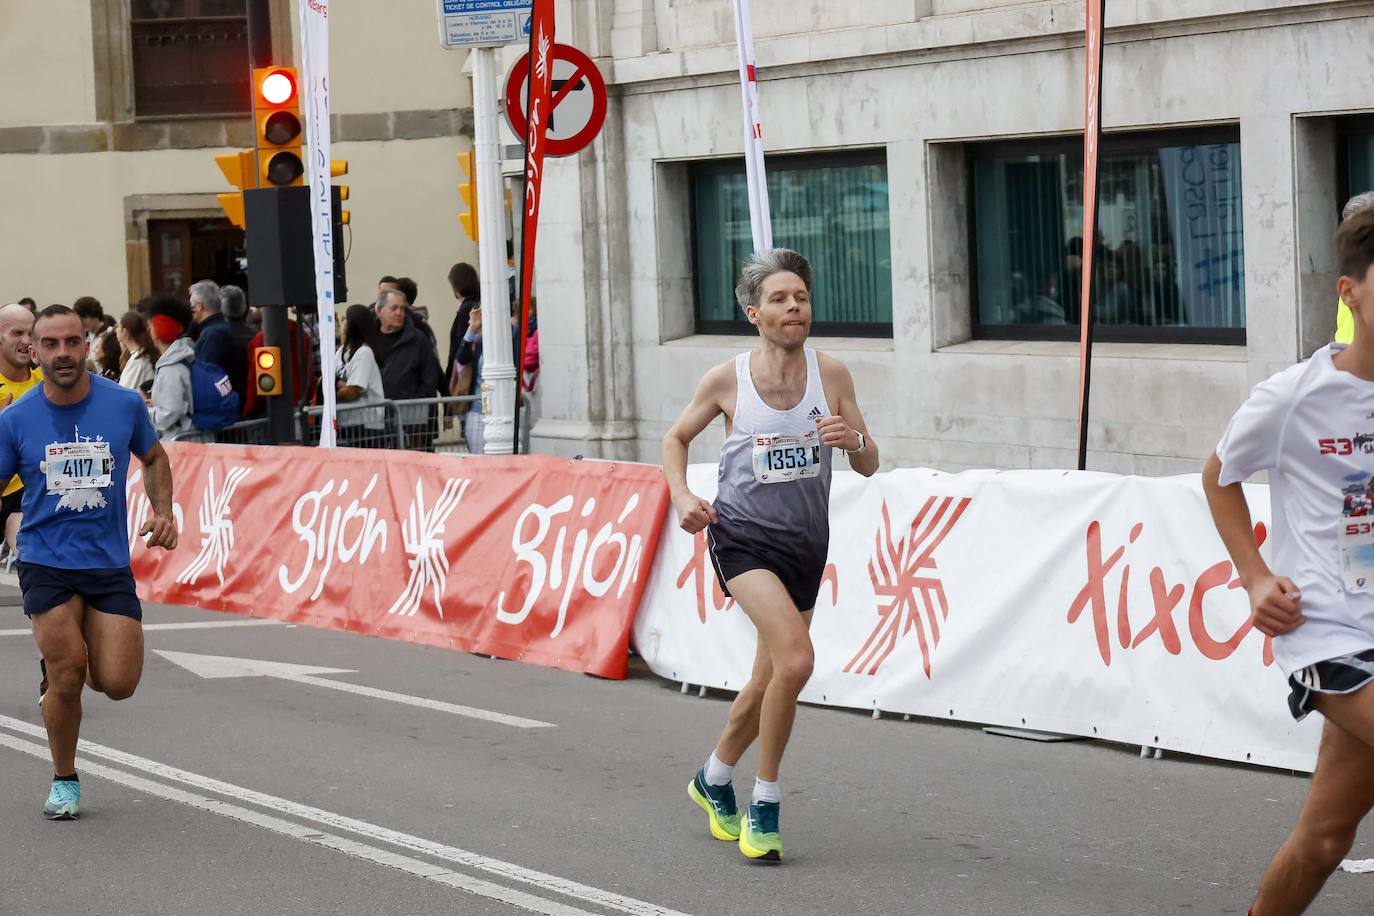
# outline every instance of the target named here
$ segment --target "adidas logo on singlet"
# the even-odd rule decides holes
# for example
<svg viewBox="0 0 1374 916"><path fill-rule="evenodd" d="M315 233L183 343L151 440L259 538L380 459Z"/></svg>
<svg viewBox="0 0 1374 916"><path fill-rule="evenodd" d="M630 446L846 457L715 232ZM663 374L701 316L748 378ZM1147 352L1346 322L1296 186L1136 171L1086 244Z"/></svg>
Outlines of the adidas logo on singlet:
<svg viewBox="0 0 1374 916"><path fill-rule="evenodd" d="M821 412L818 407L813 407L809 415L809 419L817 419L822 416Z"/></svg>

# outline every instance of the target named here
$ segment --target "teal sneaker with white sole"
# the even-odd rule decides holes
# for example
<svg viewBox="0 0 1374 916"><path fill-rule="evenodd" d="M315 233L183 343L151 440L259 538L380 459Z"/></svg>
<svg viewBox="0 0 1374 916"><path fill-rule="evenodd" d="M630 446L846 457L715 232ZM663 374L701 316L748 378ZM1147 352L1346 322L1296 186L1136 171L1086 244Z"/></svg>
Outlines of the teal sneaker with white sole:
<svg viewBox="0 0 1374 916"><path fill-rule="evenodd" d="M53 780L48 798L43 807L43 815L50 820L74 820L78 818L81 793L80 782L73 780Z"/></svg>
<svg viewBox="0 0 1374 916"><path fill-rule="evenodd" d="M739 839L739 847L742 854L748 858L760 861L777 862L782 860L782 844L779 831L780 804L772 802L755 802L750 805L742 826Z"/></svg>
<svg viewBox="0 0 1374 916"><path fill-rule="evenodd" d="M728 783L723 786L714 786L707 783L703 768L696 775L688 787L689 797L707 813L710 830L713 837L721 841L736 842L740 835L740 818L732 784Z"/></svg>

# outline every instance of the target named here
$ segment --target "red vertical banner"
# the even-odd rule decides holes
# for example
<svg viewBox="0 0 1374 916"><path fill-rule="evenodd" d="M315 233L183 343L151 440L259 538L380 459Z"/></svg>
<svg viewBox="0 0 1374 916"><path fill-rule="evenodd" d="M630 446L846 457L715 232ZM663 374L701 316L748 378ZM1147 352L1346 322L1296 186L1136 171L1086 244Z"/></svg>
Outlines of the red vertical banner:
<svg viewBox="0 0 1374 916"><path fill-rule="evenodd" d="M525 143L526 161L526 179L521 241L520 334L516 360L518 368L516 400L517 417L525 387L525 353L528 339L534 265L548 123L552 108L553 58L555 39L555 15L554 0L534 0L530 26L529 75L525 108L527 114ZM516 426L516 451L519 451L519 422Z"/></svg>
<svg viewBox="0 0 1374 916"><path fill-rule="evenodd" d="M1081 335L1080 364L1078 470L1086 469L1093 324L1092 298L1098 211L1098 169L1101 133L1101 81L1103 58L1103 23L1105 12L1105 0L1086 0L1085 55L1086 65L1083 176L1083 198L1082 267L1080 309L1080 331Z"/></svg>

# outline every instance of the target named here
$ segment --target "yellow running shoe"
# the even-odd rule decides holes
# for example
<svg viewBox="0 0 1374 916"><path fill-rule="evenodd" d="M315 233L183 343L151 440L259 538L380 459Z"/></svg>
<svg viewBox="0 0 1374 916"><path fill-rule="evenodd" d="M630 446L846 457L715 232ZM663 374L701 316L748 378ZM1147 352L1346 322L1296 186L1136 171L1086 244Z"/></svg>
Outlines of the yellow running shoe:
<svg viewBox="0 0 1374 916"><path fill-rule="evenodd" d="M739 838L739 847L742 854L750 859L773 862L782 861L782 846L779 830L779 820L780 804L773 802L756 802L750 805Z"/></svg>
<svg viewBox="0 0 1374 916"><path fill-rule="evenodd" d="M734 842L740 839L740 817L736 802L732 784L728 783L723 786L713 786L707 783L703 768L696 775L688 787L689 797L707 813L712 836L720 841Z"/></svg>

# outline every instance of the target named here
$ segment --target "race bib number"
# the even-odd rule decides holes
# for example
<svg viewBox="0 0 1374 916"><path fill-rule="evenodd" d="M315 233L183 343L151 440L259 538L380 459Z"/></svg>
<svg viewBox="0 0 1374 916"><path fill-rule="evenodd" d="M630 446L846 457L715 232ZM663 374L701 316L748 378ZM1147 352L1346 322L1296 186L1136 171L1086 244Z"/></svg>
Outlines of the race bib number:
<svg viewBox="0 0 1374 916"><path fill-rule="evenodd" d="M821 447L818 431L810 431L801 436L756 436L753 457L753 467L756 480L764 484L782 483L817 477L820 473Z"/></svg>
<svg viewBox="0 0 1374 916"><path fill-rule="evenodd" d="M45 467L48 493L60 494L79 489L105 489L111 487L114 463L108 442L53 443L47 447Z"/></svg>

